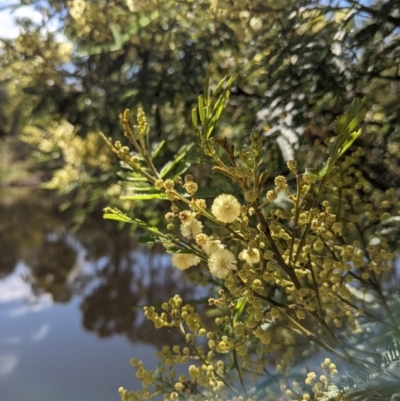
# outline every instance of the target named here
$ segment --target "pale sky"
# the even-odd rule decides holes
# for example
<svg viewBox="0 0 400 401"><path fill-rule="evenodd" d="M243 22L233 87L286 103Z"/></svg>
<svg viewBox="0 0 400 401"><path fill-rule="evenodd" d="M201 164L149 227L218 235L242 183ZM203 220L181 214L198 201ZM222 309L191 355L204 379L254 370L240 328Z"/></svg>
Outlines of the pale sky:
<svg viewBox="0 0 400 401"><path fill-rule="evenodd" d="M1 11L5 6L15 4L15 1L9 0L0 0L0 38L15 38L18 34L18 28L15 24L15 18L27 17L31 19L36 22L41 22L42 18L41 14L30 6L24 6L17 9L16 11L12 12L8 9Z"/></svg>
<svg viewBox="0 0 400 401"><path fill-rule="evenodd" d="M14 18L10 15L10 11L9 10L5 10L1 11L1 7L2 9L4 5L5 6L10 2L2 1L0 0L0 38L9 38L14 37L18 34L18 30L15 26L14 22L13 21Z"/></svg>

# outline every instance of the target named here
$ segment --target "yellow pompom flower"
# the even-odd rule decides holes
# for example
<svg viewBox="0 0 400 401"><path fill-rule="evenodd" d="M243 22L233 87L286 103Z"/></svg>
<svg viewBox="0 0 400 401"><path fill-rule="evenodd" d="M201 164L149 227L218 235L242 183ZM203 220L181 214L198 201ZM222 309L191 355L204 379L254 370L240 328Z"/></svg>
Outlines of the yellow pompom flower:
<svg viewBox="0 0 400 401"><path fill-rule="evenodd" d="M198 236L202 231L203 226L201 222L195 219L194 219L192 220L186 224L181 224L180 229L183 236L187 238L195 238L197 234Z"/></svg>
<svg viewBox="0 0 400 401"><path fill-rule="evenodd" d="M258 249L256 248L252 248L250 249L246 249L239 253L239 259L244 261L250 264L255 264L259 262L260 260L260 254Z"/></svg>
<svg viewBox="0 0 400 401"><path fill-rule="evenodd" d="M209 256L215 252L217 252L217 251L225 248L223 244L222 244L220 240L216 240L210 239L202 246L203 251Z"/></svg>
<svg viewBox="0 0 400 401"><path fill-rule="evenodd" d="M175 253L174 255L173 253L171 260L173 265L179 269L180 270L185 270L200 263L201 259L197 256L192 254L182 253Z"/></svg>
<svg viewBox="0 0 400 401"><path fill-rule="evenodd" d="M241 210L241 205L234 196L225 194L221 194L214 201L211 210L213 215L220 221L224 223L230 223L234 221L239 217Z"/></svg>
<svg viewBox="0 0 400 401"><path fill-rule="evenodd" d="M231 270L236 270L236 265L237 261L233 253L225 249L220 249L213 253L210 257L208 261L209 269L212 275L218 278L222 279L226 277Z"/></svg>

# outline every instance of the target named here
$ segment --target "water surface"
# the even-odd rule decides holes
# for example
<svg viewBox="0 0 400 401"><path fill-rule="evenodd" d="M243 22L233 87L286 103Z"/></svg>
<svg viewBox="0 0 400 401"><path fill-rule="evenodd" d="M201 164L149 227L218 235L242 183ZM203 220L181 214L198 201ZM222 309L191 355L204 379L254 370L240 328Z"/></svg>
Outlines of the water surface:
<svg viewBox="0 0 400 401"><path fill-rule="evenodd" d="M119 401L117 389L121 386L134 390L140 387L129 361L131 357L141 358L150 369L156 367L155 352L159 347L179 341L175 333L156 329L143 316L141 305L162 302L177 293L191 299L201 297L205 290L194 286L177 270L171 267L169 258L161 249L149 251L137 246L134 237L127 228L121 230L115 222L102 220L100 212L89 216L78 232L70 228L68 213L59 212L60 200L51 193L38 191L28 193L0 193L0 401Z"/></svg>

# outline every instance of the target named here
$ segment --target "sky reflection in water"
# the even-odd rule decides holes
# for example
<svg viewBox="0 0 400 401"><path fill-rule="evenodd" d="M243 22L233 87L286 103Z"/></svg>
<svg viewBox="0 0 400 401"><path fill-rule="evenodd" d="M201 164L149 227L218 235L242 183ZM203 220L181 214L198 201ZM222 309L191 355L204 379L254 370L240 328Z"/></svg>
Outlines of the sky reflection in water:
<svg viewBox="0 0 400 401"><path fill-rule="evenodd" d="M149 368L155 367L155 348L178 341L175 334L155 329L144 319L141 309L132 306L155 302L161 302L178 292L191 299L199 299L205 292L204 288L194 286L178 271L170 266L169 259L162 252L150 254L137 249L134 241L127 230L119 230L114 222L104 222L100 216L94 216L75 234L66 225L66 217L57 210L57 201L46 194L46 199L39 193L28 198L16 197L12 202L0 203L0 344L0 401L119 401L117 390L120 385L130 389L137 389L139 385L129 361L132 356L143 360Z"/></svg>

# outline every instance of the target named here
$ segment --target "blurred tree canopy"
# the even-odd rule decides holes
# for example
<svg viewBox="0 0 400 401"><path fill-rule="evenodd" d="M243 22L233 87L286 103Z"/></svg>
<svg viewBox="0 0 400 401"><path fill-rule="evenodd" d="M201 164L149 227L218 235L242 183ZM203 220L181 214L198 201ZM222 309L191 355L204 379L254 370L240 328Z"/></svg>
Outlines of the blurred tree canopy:
<svg viewBox="0 0 400 401"><path fill-rule="evenodd" d="M189 138L190 124L186 124L211 64L211 81L216 82L225 75L238 74L220 134L235 139L257 127L273 139L283 159L292 158L299 147L308 147L314 159L319 159L316 144L323 144L331 131L332 122L355 97L367 97L368 112L361 144L368 150L360 168L369 180L382 189L399 185L400 117L398 106L400 102L400 0L354 1L285 0L278 3L268 0L95 0L20 0L13 8L32 6L42 17L41 21L24 18L18 20L21 30L18 38L0 41L0 135L17 135L34 146L35 155L55 172L50 187L71 191L79 185L87 195L94 180L109 188L113 161L96 133L101 130L108 136L121 132L117 116L124 109L142 106L149 117L154 139L167 139L166 158ZM109 192L119 192L113 187Z"/></svg>

